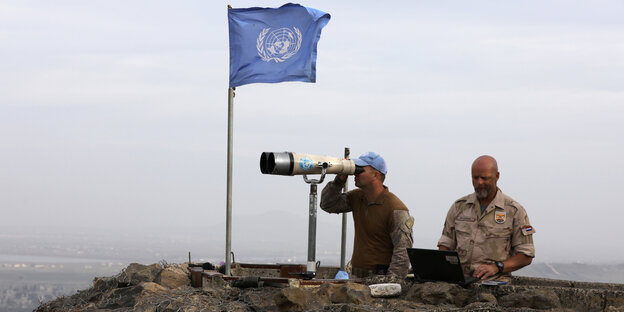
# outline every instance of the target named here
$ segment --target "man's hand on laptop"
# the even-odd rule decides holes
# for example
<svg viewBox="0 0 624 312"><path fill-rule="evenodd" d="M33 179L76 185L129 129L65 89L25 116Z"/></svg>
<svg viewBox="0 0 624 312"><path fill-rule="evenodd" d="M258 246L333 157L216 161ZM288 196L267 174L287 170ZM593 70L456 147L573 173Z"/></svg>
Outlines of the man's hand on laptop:
<svg viewBox="0 0 624 312"><path fill-rule="evenodd" d="M479 278L483 280L487 279L488 277L496 275L498 272L498 267L493 263L489 264L482 264L477 267L473 272L473 276Z"/></svg>

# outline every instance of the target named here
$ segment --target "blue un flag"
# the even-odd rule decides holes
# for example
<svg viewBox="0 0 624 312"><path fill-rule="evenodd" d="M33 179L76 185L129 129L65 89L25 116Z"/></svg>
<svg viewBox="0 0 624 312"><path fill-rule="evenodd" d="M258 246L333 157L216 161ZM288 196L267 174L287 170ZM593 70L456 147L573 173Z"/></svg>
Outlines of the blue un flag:
<svg viewBox="0 0 624 312"><path fill-rule="evenodd" d="M316 63L317 47L322 28L329 22L330 14L321 11L296 4L289 3L277 8L241 8L228 10L230 53L230 73L229 86L234 87L252 83L274 83L286 81L293 81L316 82Z"/></svg>

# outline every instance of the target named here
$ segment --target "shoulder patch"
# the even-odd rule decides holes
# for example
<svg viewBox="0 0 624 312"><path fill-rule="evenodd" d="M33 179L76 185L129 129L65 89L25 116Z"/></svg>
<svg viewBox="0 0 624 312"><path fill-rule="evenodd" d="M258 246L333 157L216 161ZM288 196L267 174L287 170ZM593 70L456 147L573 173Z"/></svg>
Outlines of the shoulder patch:
<svg viewBox="0 0 624 312"><path fill-rule="evenodd" d="M526 235L531 235L535 233L535 229L530 225L527 225L523 227L522 230L523 235L528 236Z"/></svg>
<svg viewBox="0 0 624 312"><path fill-rule="evenodd" d="M411 238L412 236L412 229L414 222L414 217L410 216L407 219L398 226L399 230L404 233Z"/></svg>
<svg viewBox="0 0 624 312"><path fill-rule="evenodd" d="M405 225L410 229L412 229L414 222L414 218L411 216L406 220Z"/></svg>

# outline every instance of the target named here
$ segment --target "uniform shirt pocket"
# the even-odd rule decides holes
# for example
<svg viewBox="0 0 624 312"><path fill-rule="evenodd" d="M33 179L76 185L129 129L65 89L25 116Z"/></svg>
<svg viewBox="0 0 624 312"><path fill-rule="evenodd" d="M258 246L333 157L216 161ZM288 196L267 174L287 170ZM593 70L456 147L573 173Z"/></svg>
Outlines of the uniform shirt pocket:
<svg viewBox="0 0 624 312"><path fill-rule="evenodd" d="M455 226L455 233L457 245L456 244L456 249L462 261L465 262L468 255L468 251L472 249L472 244L474 243L472 223L468 222L456 221Z"/></svg>
<svg viewBox="0 0 624 312"><path fill-rule="evenodd" d="M508 227L499 227L496 226L492 227L487 227L485 232L486 236L484 242L483 249L489 259L496 261L501 261L506 259L509 257L511 246L511 240L513 229Z"/></svg>

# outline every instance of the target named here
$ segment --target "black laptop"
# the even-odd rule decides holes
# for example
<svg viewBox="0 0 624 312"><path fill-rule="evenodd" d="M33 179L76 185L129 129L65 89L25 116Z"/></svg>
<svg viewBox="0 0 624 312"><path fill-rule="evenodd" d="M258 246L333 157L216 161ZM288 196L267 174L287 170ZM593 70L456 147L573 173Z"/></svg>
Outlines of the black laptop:
<svg viewBox="0 0 624 312"><path fill-rule="evenodd" d="M456 251L444 250L427 249L411 248L407 248L408 254L414 275L415 279L420 282L433 281L441 281L458 284L462 286L466 286L481 279L468 275L464 275L461 265L459 257Z"/></svg>

